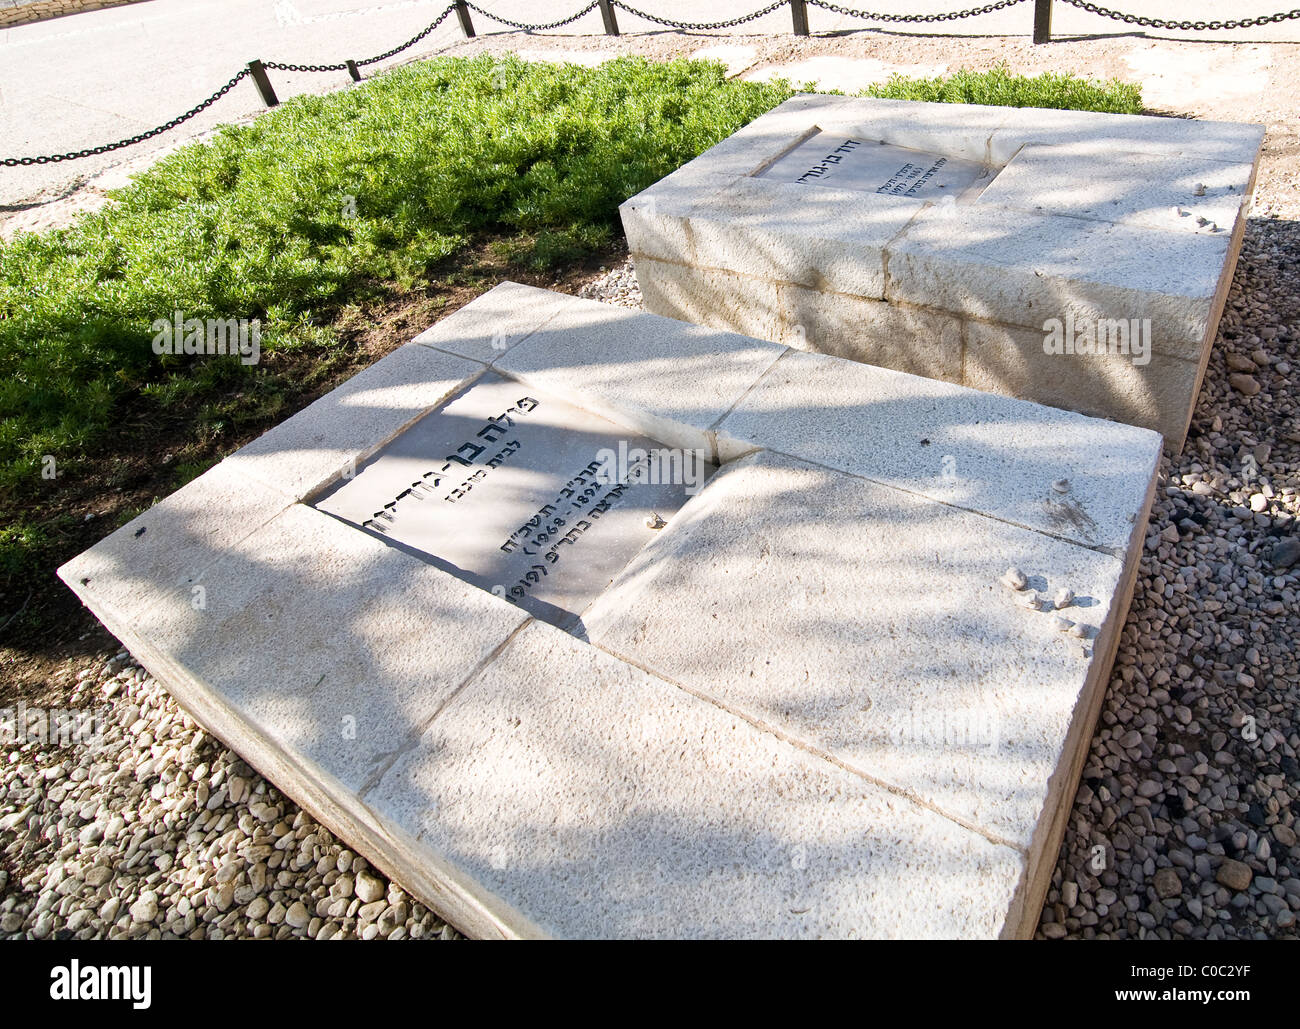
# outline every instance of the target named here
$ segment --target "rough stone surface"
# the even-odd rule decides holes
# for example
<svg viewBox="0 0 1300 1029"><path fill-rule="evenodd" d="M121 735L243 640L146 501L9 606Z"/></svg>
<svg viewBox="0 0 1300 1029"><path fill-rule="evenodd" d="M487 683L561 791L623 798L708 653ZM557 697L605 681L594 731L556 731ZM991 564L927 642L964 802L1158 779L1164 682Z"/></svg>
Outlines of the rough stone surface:
<svg viewBox="0 0 1300 1029"><path fill-rule="evenodd" d="M365 801L438 852L526 935L647 937L941 937L998 935L1021 871L1021 855L753 727L745 721L543 624L533 623L435 721L426 737L396 764Z"/></svg>
<svg viewBox="0 0 1300 1029"><path fill-rule="evenodd" d="M1230 163L1207 158L1197 153L1134 153L1097 148L1081 153L1079 146L1029 144L1020 149L981 196L981 201L1010 207L1048 210L1064 216L1202 235L1216 235L1231 228L1240 212L1243 185L1252 181L1252 163Z"/></svg>
<svg viewBox="0 0 1300 1029"><path fill-rule="evenodd" d="M572 296L512 282L505 281L416 336L414 342L488 365L576 301Z"/></svg>
<svg viewBox="0 0 1300 1029"><path fill-rule="evenodd" d="M1041 917L1039 935L1047 938L1258 939L1295 936L1300 891L1295 809L1300 797L1297 779L1300 629L1297 602L1300 496L1290 474L1300 454L1294 372L1300 353L1294 327L1300 315L1288 268L1300 241L1291 220L1250 225L1186 450L1176 459L1164 458L1134 598ZM1253 888L1244 907L1215 880L1218 853L1226 851L1283 889L1280 895ZM628 260L585 288L583 295L637 309L641 297ZM1245 368L1257 372L1266 389L1246 403L1227 383L1227 372ZM1159 898L1153 875L1168 867L1179 869L1185 885L1179 898ZM1267 729L1245 740L1247 712ZM1271 912L1263 898L1283 898L1291 910ZM1130 899L1121 904L1100 902L1101 890ZM1266 510L1255 513L1246 501L1263 495ZM1149 798L1141 795L1142 782L1162 787Z"/></svg>
<svg viewBox="0 0 1300 1029"><path fill-rule="evenodd" d="M1045 318L1064 318L1067 312L1092 318L1150 318L1158 351L1198 361L1211 320L1211 307L1229 252L1229 232L1210 235L1154 231L1149 228L1041 212L1015 211L981 203L923 212L890 248L887 299L966 314L978 320L1035 329L1041 346ZM1007 218L1014 217L1014 231L1008 231Z"/></svg>
<svg viewBox="0 0 1300 1029"><path fill-rule="evenodd" d="M596 413L653 437L670 446L713 451L707 430L732 408L784 351L779 345L655 316L630 317L625 310L589 301L574 300L545 325L492 364L501 373L550 391Z"/></svg>
<svg viewBox="0 0 1300 1029"><path fill-rule="evenodd" d="M639 256L636 266L646 268L646 274L639 278L638 300L644 296L646 308L680 321L701 325L723 321L727 329L755 338L783 342L795 334L782 315L781 287L771 282L738 275L729 271L694 267L679 263Z"/></svg>
<svg viewBox="0 0 1300 1029"><path fill-rule="evenodd" d="M225 549L256 532L291 503L282 493L248 478L228 463L222 463L178 490L63 567L59 574L118 620L130 624L168 592L196 579ZM214 509L223 515L213 519Z"/></svg>
<svg viewBox="0 0 1300 1029"><path fill-rule="evenodd" d="M636 558L585 618L590 639L599 646L794 738L1025 851L1030 849L1087 678L1092 640L1062 639L1045 612L1025 612L997 582L1009 554L1028 572L1030 587L1039 592L1069 584L1079 596L1078 617L1096 633L1105 626L1123 565L1105 554L793 460L759 453L721 470L673 527Z"/></svg>
<svg viewBox="0 0 1300 1029"><path fill-rule="evenodd" d="M295 504L257 534L230 549L204 573L205 607L195 608L188 586L153 608L137 625L150 653L172 670L179 695L212 693L241 713L254 733L264 733L271 746L287 749L350 792L360 790L401 740L420 729L461 681L524 621L524 614L497 598L314 509Z"/></svg>
<svg viewBox="0 0 1300 1029"><path fill-rule="evenodd" d="M1187 414L1186 398L1196 396L1203 371L1197 363L1153 349L1149 363L1139 366L1123 355L1090 355L1087 359L1043 352L1044 333L1039 329L972 321L965 326L964 383L975 389L1032 398L1037 402L1097 417L1109 417L1126 424L1142 425L1162 432L1169 441L1184 431ZM1152 422L1150 414L1160 411L1178 412L1173 420Z"/></svg>
<svg viewBox="0 0 1300 1029"><path fill-rule="evenodd" d="M817 350L1160 430L1173 453L1181 448L1241 238L1262 138L1262 126L1138 117L804 95L793 98L630 200L620 208L648 310ZM915 150L905 170L954 159L988 167L993 176L987 187L936 201L891 193L890 180L874 192L840 188L851 162L872 162L871 147L883 142ZM1148 322L1151 347L1135 359L1128 353L1044 353L1049 318ZM803 184L764 177L775 161L784 169L794 155L814 154L820 138L827 147L846 138L858 148L830 155Z"/></svg>
<svg viewBox="0 0 1300 1029"><path fill-rule="evenodd" d="M718 426L719 447L727 458L755 444L1087 545L1122 551L1128 547L1160 455L1160 439L1154 433L876 367L794 352L786 353ZM1067 479L1065 493L1054 487Z"/></svg>
<svg viewBox="0 0 1300 1029"><path fill-rule="evenodd" d="M225 459L228 466L282 493L292 501L302 500L329 483L483 372L484 365L417 344L408 344L378 361L336 389Z"/></svg>
<svg viewBox="0 0 1300 1029"><path fill-rule="evenodd" d="M782 284L777 289L779 333L774 339L796 349L840 357L956 384L963 379L963 326L960 319L943 312L917 306L892 304L839 293L825 293L795 285ZM919 344L900 348L899 340L925 341ZM752 285L747 284L741 293L752 296Z"/></svg>

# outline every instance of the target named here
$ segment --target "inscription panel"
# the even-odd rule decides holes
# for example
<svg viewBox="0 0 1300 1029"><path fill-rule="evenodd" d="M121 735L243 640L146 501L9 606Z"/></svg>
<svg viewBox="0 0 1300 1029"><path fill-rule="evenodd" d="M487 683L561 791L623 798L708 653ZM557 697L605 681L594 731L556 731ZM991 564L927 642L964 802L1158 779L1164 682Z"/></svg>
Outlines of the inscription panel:
<svg viewBox="0 0 1300 1029"><path fill-rule="evenodd" d="M675 451L552 396L512 381L489 375L397 437L362 466L314 502L319 509L409 551L555 625L571 628L576 618L626 564L717 468L695 453Z"/></svg>
<svg viewBox="0 0 1300 1029"><path fill-rule="evenodd" d="M815 185L935 201L951 195L954 201L972 200L992 181L994 170L979 163L863 138L818 132L758 173L758 177L800 185Z"/></svg>

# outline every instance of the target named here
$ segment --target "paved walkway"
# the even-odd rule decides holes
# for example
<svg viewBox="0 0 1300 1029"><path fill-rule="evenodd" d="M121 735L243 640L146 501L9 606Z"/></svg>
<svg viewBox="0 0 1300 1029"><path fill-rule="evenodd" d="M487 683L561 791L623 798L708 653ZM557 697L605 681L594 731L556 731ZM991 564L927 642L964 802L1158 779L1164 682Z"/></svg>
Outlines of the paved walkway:
<svg viewBox="0 0 1300 1029"><path fill-rule="evenodd" d="M444 9L447 0L154 0L0 30L0 157L50 154L112 142L166 122L216 90L251 58L298 63L329 63L381 53L416 34ZM810 21L816 33L869 30L796 41L786 7L737 29L707 35L736 37L725 44L700 35L670 32L624 12L618 16L625 38L608 43L622 52L683 53L706 47L741 45L739 67L756 62L745 58L744 44L757 42L789 48L789 74L859 89L864 76L883 77L893 66L838 68L824 62L854 40L867 39L902 48L924 40L958 58L975 48L1023 48L1032 18L1032 4L1024 3L1000 12L936 27L963 37L927 36L925 25L886 34L861 21L811 8ZM0 205L14 207L49 199L104 169L150 156L221 124L254 116L263 109L252 83L245 80L212 108L163 137L117 152L61 164L0 169ZM519 50L551 49L564 43L604 47L600 14L596 10L555 33L525 35L476 15L481 41L465 45L454 15L423 41L380 68L450 50L508 47ZM766 5L762 0L724 0L703 4L689 0L641 0L632 6L682 20L727 19ZM1113 0L1116 6L1138 13L1181 18L1224 17L1223 5L1205 0ZM506 17L529 21L562 16L582 8L585 0L484 0L483 6ZM1128 27L1057 3L1054 30L1061 36L1123 34ZM326 92L347 86L346 73L300 74L274 73L275 88L282 99L306 92ZM892 12L949 11L968 5L966 0L873 0L861 6ZM1239 42L1300 41L1300 20L1219 36ZM1197 77L1211 54L1203 34L1198 42L1160 44L1182 48L1184 66L1175 93L1188 76ZM1157 79L1168 70L1160 54L1130 67L1133 78ZM1253 0L1230 13L1238 17L1287 7L1285 0ZM1266 57L1255 56L1248 86L1267 85ZM1129 34L1125 42L1150 45ZM1061 70L1087 71L1076 63ZM1055 51L1064 58L1070 43Z"/></svg>

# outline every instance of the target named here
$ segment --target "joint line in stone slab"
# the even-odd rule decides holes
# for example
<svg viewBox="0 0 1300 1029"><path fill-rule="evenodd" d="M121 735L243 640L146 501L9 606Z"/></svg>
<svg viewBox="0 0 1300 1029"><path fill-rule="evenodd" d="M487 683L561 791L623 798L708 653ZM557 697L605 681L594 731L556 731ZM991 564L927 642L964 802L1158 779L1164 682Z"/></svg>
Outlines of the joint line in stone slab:
<svg viewBox="0 0 1300 1029"><path fill-rule="evenodd" d="M399 746L389 753L383 761L370 775L357 791L357 798L363 803L367 794L378 785L400 757L414 749L433 723L464 690L492 664L496 661L522 631L535 620L532 616L526 616L523 621L510 632L507 637L479 662L455 688L451 690L430 716L410 734Z"/></svg>
<svg viewBox="0 0 1300 1029"><path fill-rule="evenodd" d="M724 702L716 697L704 692L700 692L660 671L642 664L634 659L597 642L591 645L624 663L637 668L656 679L660 680L749 724L759 731L773 736L785 743L815 758L823 760L892 794L917 805L982 837L992 844L1005 847L1027 857L1029 850L955 814L949 812L907 789L880 778L814 745L791 735Z"/></svg>

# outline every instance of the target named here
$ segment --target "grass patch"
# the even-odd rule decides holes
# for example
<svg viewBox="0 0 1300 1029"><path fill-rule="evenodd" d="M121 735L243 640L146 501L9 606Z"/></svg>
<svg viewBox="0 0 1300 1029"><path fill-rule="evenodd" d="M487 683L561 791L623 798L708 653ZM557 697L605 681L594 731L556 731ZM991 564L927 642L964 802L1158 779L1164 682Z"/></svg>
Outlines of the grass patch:
<svg viewBox="0 0 1300 1029"><path fill-rule="evenodd" d="M895 75L885 82L868 88L860 95L892 99L1005 106L1049 108L1138 115L1142 111L1141 86L1114 79L1100 82L1065 74L1049 72L1032 77L1014 75L1005 64L986 71L959 70L948 76L932 78L911 78Z"/></svg>

